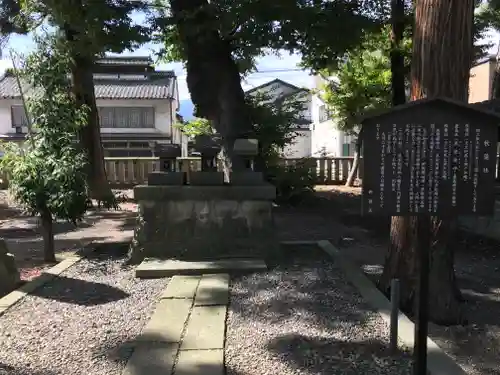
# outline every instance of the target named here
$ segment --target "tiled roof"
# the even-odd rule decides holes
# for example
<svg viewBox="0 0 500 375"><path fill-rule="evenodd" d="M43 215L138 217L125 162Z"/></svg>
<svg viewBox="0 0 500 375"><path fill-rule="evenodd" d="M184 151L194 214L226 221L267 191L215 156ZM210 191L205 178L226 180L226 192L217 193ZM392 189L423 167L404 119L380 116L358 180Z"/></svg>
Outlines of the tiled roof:
<svg viewBox="0 0 500 375"><path fill-rule="evenodd" d="M148 56L106 56L97 60L95 64L104 65L144 65L148 66L152 64L152 59Z"/></svg>
<svg viewBox="0 0 500 375"><path fill-rule="evenodd" d="M94 80L96 99L166 99L175 98L175 84L176 78L174 72L168 71L158 72L147 73L143 75L132 74L110 75L99 74L95 76ZM0 99L11 99L20 98L20 94L16 80L14 76L10 74L6 74L0 81ZM33 89L23 83L23 91L25 95L33 94Z"/></svg>

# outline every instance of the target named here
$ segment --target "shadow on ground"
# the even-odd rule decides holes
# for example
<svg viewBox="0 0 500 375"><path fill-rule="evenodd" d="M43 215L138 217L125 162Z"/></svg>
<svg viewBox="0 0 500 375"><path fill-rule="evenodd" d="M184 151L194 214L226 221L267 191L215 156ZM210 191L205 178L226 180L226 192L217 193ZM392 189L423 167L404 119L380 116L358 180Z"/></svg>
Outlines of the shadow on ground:
<svg viewBox="0 0 500 375"><path fill-rule="evenodd" d="M120 289L104 284L61 276L55 276L50 283L46 284L43 288L39 288L29 294L31 294L41 298L85 306L94 306L116 301L126 298L129 294Z"/></svg>
<svg viewBox="0 0 500 375"><path fill-rule="evenodd" d="M38 219L34 217L28 217L21 219L16 219L14 226L5 226L7 225L0 226L0 237L7 239L17 239L38 237L42 235L42 230L38 223ZM91 227L93 225L85 222L81 222L76 225L69 222L55 222L53 226L54 235L67 233Z"/></svg>
<svg viewBox="0 0 500 375"><path fill-rule="evenodd" d="M355 375L372 373L373 369L373 361L377 358L381 361L391 362L391 354L389 349L386 344L378 340L364 341L350 341L336 340L298 334L288 334L290 335L281 336L270 341L267 346L269 351L276 355L299 373L316 374L320 375L335 374ZM406 356L408 359L407 369L411 367L410 357L408 353L398 352L398 356ZM332 368L332 363L336 364Z"/></svg>
<svg viewBox="0 0 500 375"><path fill-rule="evenodd" d="M464 300L463 307L469 324L465 326L443 327L430 325L430 335L438 345L465 367L470 368L474 365L474 373L480 375L500 374L498 364L500 360L500 291L500 242L463 231L459 231L455 251L455 268L458 284L462 292ZM343 224L365 230L366 236L359 236L350 242L338 243L343 253L363 268L366 273L373 271L370 277L375 282L380 273L389 239L389 223L382 220L378 226L359 213L360 204L360 189L353 189L347 193L338 188L328 187L318 194L322 200L324 209L329 206L337 209L339 213L337 217Z"/></svg>
<svg viewBox="0 0 500 375"><path fill-rule="evenodd" d="M0 375L55 375L56 373L46 370L41 370L30 368L29 366L25 366L21 367L21 366L16 367L2 363L0 361Z"/></svg>

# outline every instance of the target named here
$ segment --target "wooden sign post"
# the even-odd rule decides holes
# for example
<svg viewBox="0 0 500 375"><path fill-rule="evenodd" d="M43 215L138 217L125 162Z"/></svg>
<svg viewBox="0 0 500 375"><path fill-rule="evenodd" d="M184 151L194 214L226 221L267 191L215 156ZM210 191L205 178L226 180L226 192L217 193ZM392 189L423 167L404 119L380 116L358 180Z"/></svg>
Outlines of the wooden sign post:
<svg viewBox="0 0 500 375"><path fill-rule="evenodd" d="M500 119L498 114L446 99L423 99L393 108L385 112L366 117L362 121L363 153L364 170L362 204L363 214L393 216L418 216L417 237L417 249L419 257L419 275L414 354L415 358L414 375L427 375L427 344L429 289L429 265L431 234L429 230L432 217L450 218L467 215L493 215L497 144Z"/></svg>

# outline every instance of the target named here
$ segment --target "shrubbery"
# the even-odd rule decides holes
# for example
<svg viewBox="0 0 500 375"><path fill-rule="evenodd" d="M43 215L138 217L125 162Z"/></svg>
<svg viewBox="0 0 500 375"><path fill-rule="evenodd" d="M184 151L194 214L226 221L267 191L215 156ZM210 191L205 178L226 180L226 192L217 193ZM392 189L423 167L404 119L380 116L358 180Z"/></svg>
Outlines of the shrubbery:
<svg viewBox="0 0 500 375"><path fill-rule="evenodd" d="M304 158L290 165L284 165L279 163L267 167L266 179L271 183L276 186L277 192L277 197L276 202L279 204L289 204L294 205L300 203L314 192L314 188L316 177L314 172L315 164L315 159Z"/></svg>

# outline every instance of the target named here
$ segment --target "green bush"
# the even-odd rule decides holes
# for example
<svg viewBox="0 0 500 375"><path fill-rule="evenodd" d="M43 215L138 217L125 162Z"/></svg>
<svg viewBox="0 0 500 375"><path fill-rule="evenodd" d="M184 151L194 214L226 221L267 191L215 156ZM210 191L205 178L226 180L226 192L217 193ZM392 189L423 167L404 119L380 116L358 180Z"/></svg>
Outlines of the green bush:
<svg viewBox="0 0 500 375"><path fill-rule="evenodd" d="M275 186L277 191L277 197L276 202L279 204L289 204L294 205L298 204L311 195L314 191L314 187L316 178L315 173L315 161L312 159L302 159L291 165L275 164L273 167L269 166L267 172L267 180Z"/></svg>

